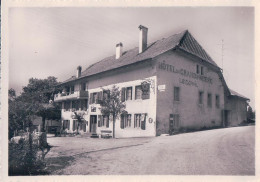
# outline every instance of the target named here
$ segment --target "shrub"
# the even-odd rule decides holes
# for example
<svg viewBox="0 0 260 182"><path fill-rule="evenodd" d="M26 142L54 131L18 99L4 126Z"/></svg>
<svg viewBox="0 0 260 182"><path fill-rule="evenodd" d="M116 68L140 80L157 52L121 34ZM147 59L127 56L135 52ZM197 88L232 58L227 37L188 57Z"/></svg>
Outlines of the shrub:
<svg viewBox="0 0 260 182"><path fill-rule="evenodd" d="M45 164L41 156L41 153L37 144L33 143L32 143L31 147L30 144L29 139L21 138L18 143L13 142L9 142L9 175L34 175L46 173L44 172Z"/></svg>

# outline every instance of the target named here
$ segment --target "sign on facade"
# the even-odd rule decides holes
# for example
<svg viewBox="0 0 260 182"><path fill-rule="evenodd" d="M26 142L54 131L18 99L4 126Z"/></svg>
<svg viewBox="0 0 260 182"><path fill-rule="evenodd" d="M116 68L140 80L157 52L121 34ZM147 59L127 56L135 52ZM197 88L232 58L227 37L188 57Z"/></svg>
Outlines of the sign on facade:
<svg viewBox="0 0 260 182"><path fill-rule="evenodd" d="M166 87L166 85L158 85L158 89L160 92L165 91Z"/></svg>

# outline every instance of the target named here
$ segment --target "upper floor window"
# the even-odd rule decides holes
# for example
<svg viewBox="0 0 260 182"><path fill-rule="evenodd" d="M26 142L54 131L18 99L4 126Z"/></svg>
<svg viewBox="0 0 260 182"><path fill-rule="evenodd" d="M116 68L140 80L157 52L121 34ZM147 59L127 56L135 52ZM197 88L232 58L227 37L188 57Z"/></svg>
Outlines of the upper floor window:
<svg viewBox="0 0 260 182"><path fill-rule="evenodd" d="M71 86L70 93L73 94L74 92L74 86Z"/></svg>
<svg viewBox="0 0 260 182"><path fill-rule="evenodd" d="M64 107L65 111L68 111L70 108L70 101L66 101L65 103L64 101Z"/></svg>
<svg viewBox="0 0 260 182"><path fill-rule="evenodd" d="M79 110L79 101L77 99L76 101L72 101L72 108L76 110Z"/></svg>
<svg viewBox="0 0 260 182"><path fill-rule="evenodd" d="M201 75L204 75L204 68L205 67L201 66Z"/></svg>
<svg viewBox="0 0 260 182"><path fill-rule="evenodd" d="M219 108L220 106L220 100L219 95L216 95L216 108Z"/></svg>
<svg viewBox="0 0 260 182"><path fill-rule="evenodd" d="M201 90L199 93L199 104L203 104L203 92Z"/></svg>
<svg viewBox="0 0 260 182"><path fill-rule="evenodd" d="M81 101L81 107L80 105L81 110L85 110L86 111L88 107L88 100L86 99L82 100Z"/></svg>
<svg viewBox="0 0 260 182"><path fill-rule="evenodd" d="M127 87L126 90L126 100L132 100L132 87Z"/></svg>
<svg viewBox="0 0 260 182"><path fill-rule="evenodd" d="M110 94L110 90L104 90L103 93L103 100L108 99Z"/></svg>
<svg viewBox="0 0 260 182"><path fill-rule="evenodd" d="M212 107L212 96L209 92L208 94L208 95L207 99L208 97L207 102L208 107Z"/></svg>
<svg viewBox="0 0 260 182"><path fill-rule="evenodd" d="M202 75L204 75L204 67L199 65L196 65L196 73Z"/></svg>
<svg viewBox="0 0 260 182"><path fill-rule="evenodd" d="M180 101L180 88L178 87L174 87L174 101Z"/></svg>
<svg viewBox="0 0 260 182"><path fill-rule="evenodd" d="M82 83L81 86L81 90L85 91L86 89L86 83Z"/></svg>
<svg viewBox="0 0 260 182"><path fill-rule="evenodd" d="M199 67L200 69L199 65L196 65L196 73L199 74L200 74L200 70Z"/></svg>
<svg viewBox="0 0 260 182"><path fill-rule="evenodd" d="M142 97L142 92L141 85L137 86L135 88L135 99L141 99Z"/></svg>

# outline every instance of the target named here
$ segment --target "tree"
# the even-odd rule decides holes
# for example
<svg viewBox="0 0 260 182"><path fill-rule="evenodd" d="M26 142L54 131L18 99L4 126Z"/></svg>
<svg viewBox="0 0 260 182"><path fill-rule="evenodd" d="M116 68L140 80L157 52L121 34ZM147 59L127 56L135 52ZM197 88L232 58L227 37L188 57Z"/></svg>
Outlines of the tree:
<svg viewBox="0 0 260 182"><path fill-rule="evenodd" d="M21 95L17 96L14 89L9 89L9 137L12 137L14 131L17 130L25 129L25 126L32 126L32 116L36 115L42 117L42 131L45 131L45 119L60 119L61 115L60 110L58 105L49 103L49 100L52 100L55 93L59 93L60 89L55 87L58 83L56 77L49 77L46 79L39 79L33 78L29 79L29 82L27 86L23 87L23 91L22 91Z"/></svg>
<svg viewBox="0 0 260 182"><path fill-rule="evenodd" d="M120 92L119 88L114 85L113 85L112 89L108 91L103 89L103 93L106 93L107 96L103 95L103 100L100 101L100 105L101 107L100 109L102 114L105 115L112 115L113 119L113 138L115 138L115 122L117 118L118 118L120 114L124 114L128 112L126 111L125 110L125 106L126 108L125 102L122 102L120 96Z"/></svg>
<svg viewBox="0 0 260 182"><path fill-rule="evenodd" d="M247 113L247 118L250 119L255 119L255 112L253 111L251 106L248 106Z"/></svg>
<svg viewBox="0 0 260 182"><path fill-rule="evenodd" d="M33 78L29 79L29 82L27 86L23 87L23 91L19 97L18 100L19 100L26 103L31 107L26 108L28 109L28 114L31 115L36 115L42 117L42 124L41 131L45 133L45 120L48 119L60 119L61 115L59 107L59 105L51 103L48 101L53 100L54 94L58 93L62 89L55 87L58 83L56 78L51 76L46 79L41 79Z"/></svg>
<svg viewBox="0 0 260 182"><path fill-rule="evenodd" d="M74 115L78 122L77 123L77 135L78 133L79 125L82 125L84 122L83 116L86 114L83 112L76 112L75 110Z"/></svg>

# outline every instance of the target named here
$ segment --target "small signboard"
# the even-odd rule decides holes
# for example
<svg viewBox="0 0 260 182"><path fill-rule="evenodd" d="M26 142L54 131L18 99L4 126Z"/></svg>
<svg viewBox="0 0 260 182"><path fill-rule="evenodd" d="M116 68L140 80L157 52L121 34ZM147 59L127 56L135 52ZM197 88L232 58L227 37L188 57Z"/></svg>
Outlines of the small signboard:
<svg viewBox="0 0 260 182"><path fill-rule="evenodd" d="M166 87L166 85L158 85L158 89L160 92L165 91Z"/></svg>

